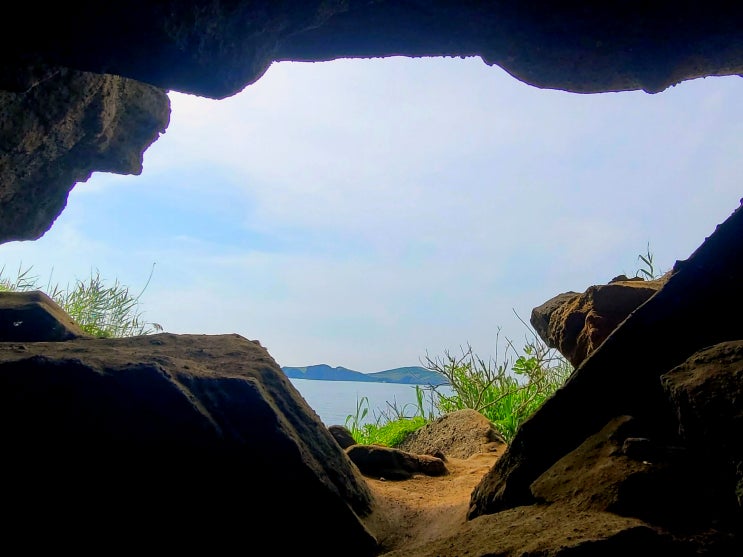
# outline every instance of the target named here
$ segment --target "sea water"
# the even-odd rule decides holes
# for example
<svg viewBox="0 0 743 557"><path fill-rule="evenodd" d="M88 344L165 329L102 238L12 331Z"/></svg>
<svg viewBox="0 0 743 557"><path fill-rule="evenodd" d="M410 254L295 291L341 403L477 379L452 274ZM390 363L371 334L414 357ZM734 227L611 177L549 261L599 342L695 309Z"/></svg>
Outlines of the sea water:
<svg viewBox="0 0 743 557"><path fill-rule="evenodd" d="M386 416L398 417L401 413L410 418L418 412L418 402L415 385L396 383L310 380L290 378L290 380L311 408L315 411L326 426L335 425L346 425L347 416L358 417L358 424L375 423L380 419L384 422ZM427 386L421 385L423 392L423 406L426 416L434 410L431 403L431 396ZM452 393L451 388L447 386L437 387L441 393L448 395ZM361 411L364 407L368 410L366 415L362 420Z"/></svg>

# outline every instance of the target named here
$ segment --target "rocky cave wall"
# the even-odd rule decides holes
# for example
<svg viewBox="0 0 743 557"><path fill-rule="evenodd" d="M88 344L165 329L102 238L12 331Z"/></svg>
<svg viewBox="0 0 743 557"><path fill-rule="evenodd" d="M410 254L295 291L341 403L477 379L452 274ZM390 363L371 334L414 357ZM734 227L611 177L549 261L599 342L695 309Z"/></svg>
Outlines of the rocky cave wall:
<svg viewBox="0 0 743 557"><path fill-rule="evenodd" d="M274 61L319 61L345 57L422 56L479 56L485 64L498 65L520 80L535 86L585 93L642 89L653 94L687 79L743 73L743 5L719 2L550 2L427 0L387 1L383 0L157 1L136 0L125 2L70 2L45 5L43 10L30 3L16 5L6 21L22 24L23 34L0 34L0 242L41 238L64 208L70 188L96 171L139 174L143 153L168 126L169 111L167 89L219 99L233 95L260 78Z"/></svg>

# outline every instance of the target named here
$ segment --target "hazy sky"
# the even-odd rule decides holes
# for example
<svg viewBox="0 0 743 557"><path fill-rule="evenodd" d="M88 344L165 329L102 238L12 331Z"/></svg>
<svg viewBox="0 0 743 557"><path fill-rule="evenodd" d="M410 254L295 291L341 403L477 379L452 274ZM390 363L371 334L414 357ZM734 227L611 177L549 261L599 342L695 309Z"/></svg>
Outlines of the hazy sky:
<svg viewBox="0 0 743 557"><path fill-rule="evenodd" d="M743 192L743 80L737 77L702 79L683 83L657 95L635 92L582 95L530 87L476 58L387 59L277 64L239 95L219 101L171 93L172 113L169 130L145 152L142 176L96 175L73 190L66 209L42 240L0 245L0 260L7 276L30 266L41 282L68 283L97 271L112 284L115 279L139 293L155 264L153 278L141 298L143 317L174 333L236 333L261 342L282 367L324 363L368 372L421 363L426 354L437 356L469 344L485 359L494 355L497 333L521 344L528 332L515 314L528 321L531 310L559 293L604 283L620 273L634 275L649 243L661 271L691 254L738 205Z"/></svg>

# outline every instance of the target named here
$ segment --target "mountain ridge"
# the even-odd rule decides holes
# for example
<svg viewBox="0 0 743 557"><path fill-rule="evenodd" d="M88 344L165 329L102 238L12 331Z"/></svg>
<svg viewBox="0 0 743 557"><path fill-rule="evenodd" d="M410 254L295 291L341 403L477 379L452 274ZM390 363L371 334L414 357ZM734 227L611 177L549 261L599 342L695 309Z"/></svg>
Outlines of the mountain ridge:
<svg viewBox="0 0 743 557"><path fill-rule="evenodd" d="M364 373L340 366L333 367L326 364L317 364L315 365L295 367L289 366L282 366L282 371L290 378L314 380L374 382L428 385L448 385L447 379L441 374L420 366L411 366L395 368L371 373Z"/></svg>

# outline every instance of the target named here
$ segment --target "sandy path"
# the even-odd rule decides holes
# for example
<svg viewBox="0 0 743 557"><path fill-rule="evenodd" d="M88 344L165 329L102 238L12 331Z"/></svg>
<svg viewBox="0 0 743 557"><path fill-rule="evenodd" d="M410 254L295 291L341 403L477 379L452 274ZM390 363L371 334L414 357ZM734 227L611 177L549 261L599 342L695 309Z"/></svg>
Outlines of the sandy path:
<svg viewBox="0 0 743 557"><path fill-rule="evenodd" d="M383 549L382 555L388 552L418 545L455 532L465 522L471 494L477 484L498 458L500 453L477 454L467 459L448 458L446 464L449 474L438 477L417 475L406 481L389 481L367 478L368 483L374 495L376 503L374 512L363 520L368 529L376 536Z"/></svg>

